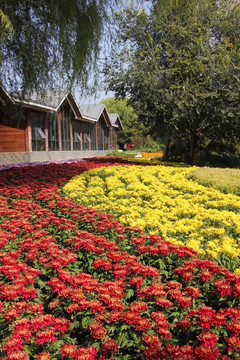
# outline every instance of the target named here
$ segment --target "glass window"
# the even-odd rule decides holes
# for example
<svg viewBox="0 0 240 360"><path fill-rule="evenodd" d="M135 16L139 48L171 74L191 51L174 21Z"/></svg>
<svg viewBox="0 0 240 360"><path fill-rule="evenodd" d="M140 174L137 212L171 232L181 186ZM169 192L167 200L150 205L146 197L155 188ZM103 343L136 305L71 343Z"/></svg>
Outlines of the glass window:
<svg viewBox="0 0 240 360"><path fill-rule="evenodd" d="M113 144L113 148L116 148L116 144L117 142L116 141L117 133L116 129L113 128L112 133Z"/></svg>
<svg viewBox="0 0 240 360"><path fill-rule="evenodd" d="M45 135L45 113L36 111L31 113L31 121L32 141L32 151L45 151L45 140L46 136Z"/></svg>
<svg viewBox="0 0 240 360"><path fill-rule="evenodd" d="M109 128L105 127L104 130L104 150L110 149L109 148Z"/></svg>
<svg viewBox="0 0 240 360"><path fill-rule="evenodd" d="M49 114L48 119L48 150L51 151L58 151L59 149L59 137L58 128L59 130L58 123L58 118L57 114Z"/></svg>
<svg viewBox="0 0 240 360"><path fill-rule="evenodd" d="M82 130L83 146L83 150L89 150L90 146L89 145L91 141L89 137L89 123L86 123L82 122Z"/></svg>
<svg viewBox="0 0 240 360"><path fill-rule="evenodd" d="M73 150L81 150L82 137L81 136L81 125L80 121L77 121L73 120L72 122L73 140Z"/></svg>
<svg viewBox="0 0 240 360"><path fill-rule="evenodd" d="M66 111L66 109L62 109L61 127L62 145L62 150L65 151L71 150L71 146L70 129L70 116L69 112Z"/></svg>
<svg viewBox="0 0 240 360"><path fill-rule="evenodd" d="M96 123L92 123L90 124L91 132L91 150L96 150Z"/></svg>
<svg viewBox="0 0 240 360"><path fill-rule="evenodd" d="M102 127L102 123L99 119L98 126L98 150L103 150L103 137L102 132L103 128Z"/></svg>

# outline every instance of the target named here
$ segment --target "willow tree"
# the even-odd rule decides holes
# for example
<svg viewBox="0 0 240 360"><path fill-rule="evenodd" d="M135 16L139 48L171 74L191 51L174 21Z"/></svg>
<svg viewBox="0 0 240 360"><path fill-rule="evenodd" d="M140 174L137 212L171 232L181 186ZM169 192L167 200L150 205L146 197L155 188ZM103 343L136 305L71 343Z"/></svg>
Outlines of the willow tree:
<svg viewBox="0 0 240 360"><path fill-rule="evenodd" d="M155 2L152 11L148 12L130 7L115 15L119 25L119 34L121 34L120 51L117 55L115 48L112 57L105 70L107 88L115 92L115 96L128 96L144 124L151 127L153 132L175 134L191 138L191 159L193 164L198 164L201 142L204 137L223 139L227 137L232 140L234 136L240 137L239 80L240 40L239 41L240 10L239 1L231 0L189 0L167 1L160 0Z"/></svg>
<svg viewBox="0 0 240 360"><path fill-rule="evenodd" d="M110 4L110 0L30 0L0 0L0 82L9 86L24 90L30 90L47 86L57 86L72 87L77 84L85 88L91 70L96 70L100 42L106 20L107 8Z"/></svg>

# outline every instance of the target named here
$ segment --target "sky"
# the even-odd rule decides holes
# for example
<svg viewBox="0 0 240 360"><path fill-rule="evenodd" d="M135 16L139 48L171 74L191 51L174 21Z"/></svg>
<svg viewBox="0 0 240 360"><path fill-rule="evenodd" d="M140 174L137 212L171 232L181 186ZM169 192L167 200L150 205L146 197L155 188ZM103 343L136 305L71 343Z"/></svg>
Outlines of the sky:
<svg viewBox="0 0 240 360"><path fill-rule="evenodd" d="M81 96L77 93L76 97L80 104L99 104L102 99L105 99L109 97L114 97L114 93L112 92L107 92L107 93L103 90L98 92L95 95L91 96ZM109 29L103 38L102 41L100 45L101 50L99 56L99 62L100 68L103 64L103 62L106 56L108 57L108 53L110 57L110 49L108 36L108 34ZM145 8L143 9L148 12L150 6L148 1L147 1L142 0L138 2L142 5L140 6ZM125 7L127 4L127 2L131 3L131 0L125 0Z"/></svg>

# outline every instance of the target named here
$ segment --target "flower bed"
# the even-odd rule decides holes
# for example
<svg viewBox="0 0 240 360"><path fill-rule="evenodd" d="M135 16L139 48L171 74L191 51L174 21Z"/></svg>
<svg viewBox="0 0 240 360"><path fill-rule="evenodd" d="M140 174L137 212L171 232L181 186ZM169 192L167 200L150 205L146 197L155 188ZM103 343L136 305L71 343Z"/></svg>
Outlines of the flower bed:
<svg viewBox="0 0 240 360"><path fill-rule="evenodd" d="M97 167L115 165L119 160L103 159L90 159L83 163L59 164L5 170L0 173L0 339L0 358L5 360L26 359L48 360L53 359L83 359L87 360L126 359L220 359L224 360L237 358L239 352L240 316L239 304L240 290L240 276L231 273L212 261L200 259L194 249L176 245L164 240L158 235L144 234L140 228L125 226L114 219L112 215L77 204L61 195L59 188L72 177L84 171Z"/></svg>
<svg viewBox="0 0 240 360"><path fill-rule="evenodd" d="M239 257L240 253L240 243L239 239L240 227L240 197L230 194L224 194L216 190L202 186L186 178L193 168L183 167L150 166L146 168L139 166L132 167L124 166L116 166L111 168L93 169L71 179L63 188L66 195L83 205L90 206L113 214L118 220L126 225L138 226L151 234L157 233L167 240L178 245L186 245L192 247L207 258L218 259L239 273L240 267Z"/></svg>
<svg viewBox="0 0 240 360"><path fill-rule="evenodd" d="M161 152L153 153L142 152L142 157L145 158L151 158L158 157L162 157L165 155Z"/></svg>

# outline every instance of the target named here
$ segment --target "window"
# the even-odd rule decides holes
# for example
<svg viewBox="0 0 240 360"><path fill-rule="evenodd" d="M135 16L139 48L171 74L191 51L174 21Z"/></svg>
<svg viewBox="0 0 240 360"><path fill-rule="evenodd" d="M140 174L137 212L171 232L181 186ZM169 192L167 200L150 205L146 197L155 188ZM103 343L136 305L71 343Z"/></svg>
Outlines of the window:
<svg viewBox="0 0 240 360"><path fill-rule="evenodd" d="M104 130L104 150L108 150L109 148L109 128L105 127Z"/></svg>
<svg viewBox="0 0 240 360"><path fill-rule="evenodd" d="M51 151L58 151L59 149L59 141L58 128L59 130L58 123L58 119L57 114L49 114L48 121L48 150Z"/></svg>
<svg viewBox="0 0 240 360"><path fill-rule="evenodd" d="M96 150L96 123L91 123L90 127L91 133L91 150Z"/></svg>
<svg viewBox="0 0 240 360"><path fill-rule="evenodd" d="M117 133L116 129L113 128L112 131L113 146L113 148L116 148L116 145Z"/></svg>
<svg viewBox="0 0 240 360"><path fill-rule="evenodd" d="M66 111L66 109L62 109L61 127L62 145L62 150L65 151L71 150L71 146L70 131L70 116L69 112Z"/></svg>
<svg viewBox="0 0 240 360"><path fill-rule="evenodd" d="M91 142L91 139L89 137L89 123L86 123L82 122L82 129L83 145L83 150L89 150L90 146L89 146Z"/></svg>
<svg viewBox="0 0 240 360"><path fill-rule="evenodd" d="M31 121L32 141L32 151L45 151L45 138L46 140L45 131L45 113L35 111L31 113Z"/></svg>
<svg viewBox="0 0 240 360"><path fill-rule="evenodd" d="M103 150L103 138L102 131L103 127L102 129L102 124L101 120L99 120L98 125L98 150Z"/></svg>
<svg viewBox="0 0 240 360"><path fill-rule="evenodd" d="M81 142L82 142L82 140L81 136L77 133L76 134L77 140Z"/></svg>
<svg viewBox="0 0 240 360"><path fill-rule="evenodd" d="M80 121L77 121L73 120L72 122L73 140L73 150L81 150L82 137L81 136L81 125Z"/></svg>
<svg viewBox="0 0 240 360"><path fill-rule="evenodd" d="M35 129L37 132L38 133L37 136L40 136L41 139L45 139L46 138L45 134L42 130L41 128L37 127Z"/></svg>
<svg viewBox="0 0 240 360"><path fill-rule="evenodd" d="M88 142L91 143L91 139L89 138L87 134L84 134L85 137Z"/></svg>

